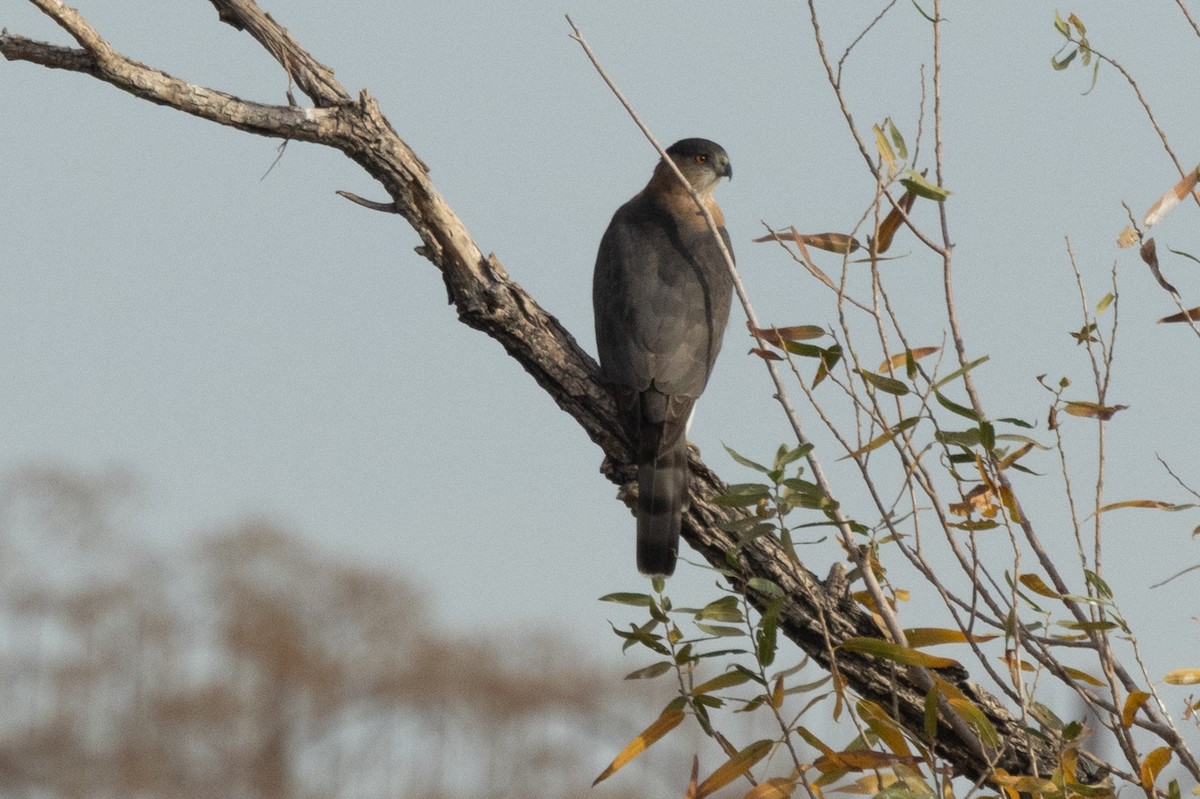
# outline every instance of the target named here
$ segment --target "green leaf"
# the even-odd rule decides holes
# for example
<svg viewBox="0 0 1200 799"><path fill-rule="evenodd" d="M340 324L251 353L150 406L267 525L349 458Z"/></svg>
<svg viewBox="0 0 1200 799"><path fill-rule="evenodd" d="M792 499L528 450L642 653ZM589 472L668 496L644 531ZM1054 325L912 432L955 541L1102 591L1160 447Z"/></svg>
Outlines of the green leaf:
<svg viewBox="0 0 1200 799"><path fill-rule="evenodd" d="M736 596L726 596L708 604L695 615L696 621L711 621L735 623L742 623L744 619Z"/></svg>
<svg viewBox="0 0 1200 799"><path fill-rule="evenodd" d="M1104 295L1097 305L1095 313L1098 315L1103 314L1111 304L1115 298L1113 293L1109 292Z"/></svg>
<svg viewBox="0 0 1200 799"><path fill-rule="evenodd" d="M626 675L623 679L628 680L653 679L673 669L673 664L669 662L658 662L644 668L636 670Z"/></svg>
<svg viewBox="0 0 1200 799"><path fill-rule="evenodd" d="M835 344L824 350L821 356L821 362L814 378L813 385L814 388L821 383L824 378L828 375L840 360L842 356L842 348L840 344Z"/></svg>
<svg viewBox="0 0 1200 799"><path fill-rule="evenodd" d="M919 173L911 169L907 169L907 178L903 178L899 181L907 190L918 196L939 202L943 202L951 193L949 190L932 183Z"/></svg>
<svg viewBox="0 0 1200 799"><path fill-rule="evenodd" d="M994 529L1000 526L997 521L986 519L980 520L969 520L948 525L953 528L969 531L981 531Z"/></svg>
<svg viewBox="0 0 1200 799"><path fill-rule="evenodd" d="M733 460L741 465L764 474L769 471L766 467L741 455L724 443L722 445Z"/></svg>
<svg viewBox="0 0 1200 799"><path fill-rule="evenodd" d="M1056 57L1052 57L1051 62L1052 68L1056 71L1061 71L1067 68L1078 54L1079 50L1075 48L1066 56L1060 59Z"/></svg>
<svg viewBox="0 0 1200 799"><path fill-rule="evenodd" d="M934 383L933 387L935 390L965 374L980 365L989 360L990 356L985 355L978 359L972 361L943 378Z"/></svg>
<svg viewBox="0 0 1200 799"><path fill-rule="evenodd" d="M777 630L778 618L783 602L782 597L777 597L771 601L764 613L755 634L758 651L758 660L761 667L765 669L773 663L777 650Z"/></svg>
<svg viewBox="0 0 1200 799"><path fill-rule="evenodd" d="M978 424L982 420L975 411L969 408L951 401L940 392L935 391L935 397L939 404L948 410L954 413L964 417Z"/></svg>
<svg viewBox="0 0 1200 799"><path fill-rule="evenodd" d="M797 341L785 341L783 347L787 352L804 357L821 358L825 357L826 349L818 346Z"/></svg>
<svg viewBox="0 0 1200 799"><path fill-rule="evenodd" d="M1084 569L1085 580L1094 587L1100 597L1110 600L1113 596L1112 590L1102 578L1092 570Z"/></svg>
<svg viewBox="0 0 1200 799"><path fill-rule="evenodd" d="M921 7L915 0L911 0L913 6L926 20L932 24L938 22L934 18Z"/></svg>
<svg viewBox="0 0 1200 799"><path fill-rule="evenodd" d="M744 546L749 543L764 535L769 535L775 533L777 528L773 523L757 520L754 525L745 529L738 534L738 546Z"/></svg>
<svg viewBox="0 0 1200 799"><path fill-rule="evenodd" d="M1009 417L1005 417L996 420L996 421L1015 425L1027 429L1033 429L1035 425L1020 419Z"/></svg>
<svg viewBox="0 0 1200 799"><path fill-rule="evenodd" d="M771 598L784 596L784 592L782 588L772 581L768 579L759 577L753 577L747 583L747 588L763 594Z"/></svg>
<svg viewBox="0 0 1200 799"><path fill-rule="evenodd" d="M873 373L860 369L856 371L865 381L879 390L892 395L903 396L909 393L909 388L905 384L898 380Z"/></svg>
<svg viewBox="0 0 1200 799"><path fill-rule="evenodd" d="M652 599L648 594L619 592L605 595L599 598L599 601L610 602L625 605L639 607L650 607L653 603Z"/></svg>
<svg viewBox="0 0 1200 799"><path fill-rule="evenodd" d="M898 434L914 426L920 419L920 417L910 417L903 420L889 430L869 442L865 445L843 457L837 460L843 460L861 455L878 448L889 442Z"/></svg>
<svg viewBox="0 0 1200 799"><path fill-rule="evenodd" d="M1070 36L1068 23L1061 18L1060 14L1056 10L1054 17L1054 27L1062 36L1066 37Z"/></svg>
<svg viewBox="0 0 1200 799"><path fill-rule="evenodd" d="M718 637L741 637L746 635L746 631L740 628L721 625L711 625L700 622L696 622L696 628L707 635Z"/></svg>
<svg viewBox="0 0 1200 799"><path fill-rule="evenodd" d="M747 671L731 670L717 676L695 687L692 692L693 696L706 694L743 684L751 680L751 676Z"/></svg>
<svg viewBox="0 0 1200 799"><path fill-rule="evenodd" d="M893 144L896 151L901 160L907 160L908 156L907 148L904 139L889 116L886 120L887 129Z"/></svg>
<svg viewBox="0 0 1200 799"><path fill-rule="evenodd" d="M1178 255L1185 257L1199 264L1200 264L1200 258L1199 258L1184 251L1176 250L1172 249L1168 247L1167 249L1171 252Z"/></svg>
<svg viewBox="0 0 1200 799"><path fill-rule="evenodd" d="M659 624L652 620L641 626L631 625L628 631L622 630L610 625L616 635L625 641L621 649L625 651L635 644L640 644L661 655L669 655L669 650L661 641L661 636L653 634L651 630Z"/></svg>
<svg viewBox="0 0 1200 799"><path fill-rule="evenodd" d="M928 740L932 742L937 740L938 704L938 692L935 684L926 694L924 704L924 715L923 724L925 733Z"/></svg>
<svg viewBox="0 0 1200 799"><path fill-rule="evenodd" d="M989 451L995 448L995 433L993 425L990 422L982 421L979 428L981 444Z"/></svg>
<svg viewBox="0 0 1200 799"><path fill-rule="evenodd" d="M714 498L713 503L723 507L746 507L755 505L762 500L770 498L770 490L768 486L761 484L749 483L745 484L734 484L727 486L726 492Z"/></svg>
<svg viewBox="0 0 1200 799"><path fill-rule="evenodd" d="M786 445L781 445L775 459L775 468L779 469L784 467L795 461L806 456L813 451L813 446L810 442L791 449L786 449Z"/></svg>
<svg viewBox="0 0 1200 799"><path fill-rule="evenodd" d="M1088 621L1084 622L1070 621L1062 621L1057 624L1067 629L1086 631L1104 631L1118 628L1119 625L1113 622L1099 621Z"/></svg>
<svg viewBox="0 0 1200 799"><path fill-rule="evenodd" d="M978 428L974 428L963 431L937 431L934 435L935 440L942 444L960 446L968 449L981 444L980 432Z"/></svg>

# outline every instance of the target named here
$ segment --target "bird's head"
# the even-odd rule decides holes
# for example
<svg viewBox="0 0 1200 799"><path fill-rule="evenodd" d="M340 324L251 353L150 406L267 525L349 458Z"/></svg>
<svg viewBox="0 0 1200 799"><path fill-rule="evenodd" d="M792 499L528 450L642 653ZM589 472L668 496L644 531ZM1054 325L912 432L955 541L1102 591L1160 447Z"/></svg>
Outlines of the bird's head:
<svg viewBox="0 0 1200 799"><path fill-rule="evenodd" d="M665 150L695 190L702 192L710 191L721 177L732 178L732 169L730 159L724 149L713 141L701 138L689 138L678 141Z"/></svg>

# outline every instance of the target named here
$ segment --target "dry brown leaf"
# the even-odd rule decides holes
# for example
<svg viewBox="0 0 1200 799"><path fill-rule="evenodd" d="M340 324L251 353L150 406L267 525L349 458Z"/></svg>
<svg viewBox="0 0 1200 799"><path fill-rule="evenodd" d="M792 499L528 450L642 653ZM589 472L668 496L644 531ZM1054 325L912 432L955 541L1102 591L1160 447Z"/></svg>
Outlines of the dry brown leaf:
<svg viewBox="0 0 1200 799"><path fill-rule="evenodd" d="M1176 314L1159 319L1157 323L1175 323L1189 321L1200 321L1200 306Z"/></svg>
<svg viewBox="0 0 1200 799"><path fill-rule="evenodd" d="M1139 234L1133 227L1127 226L1120 233L1117 238L1117 245L1121 248L1127 248L1131 246L1139 239Z"/></svg>
<svg viewBox="0 0 1200 799"><path fill-rule="evenodd" d="M905 366L907 362L908 352L904 352L890 357L881 363L876 371L883 373L889 373L894 369ZM915 361L940 351L940 347L927 346L914 348L910 350L913 360Z"/></svg>
<svg viewBox="0 0 1200 799"><path fill-rule="evenodd" d="M1161 287L1173 295L1178 296L1178 292L1173 285L1167 282L1161 271L1157 257L1155 240L1151 238L1145 241L1139 251L1142 259L1149 267L1153 275Z"/></svg>
<svg viewBox="0 0 1200 799"><path fill-rule="evenodd" d="M767 343L777 346L781 346L787 341L800 341L818 338L826 334L825 328L814 325L805 325L782 327L756 328L747 321L747 327L751 334Z"/></svg>
<svg viewBox="0 0 1200 799"><path fill-rule="evenodd" d="M1179 202L1196 188L1198 173L1197 169L1193 169L1162 196L1146 213L1144 219L1144 224L1148 227L1155 225L1165 217Z"/></svg>
<svg viewBox="0 0 1200 799"><path fill-rule="evenodd" d="M889 249L896 233L903 221L903 217L897 208L893 207L881 223L872 242L875 253L882 254ZM910 212L916 198L915 194L911 190L906 190L897 203L906 215Z"/></svg>

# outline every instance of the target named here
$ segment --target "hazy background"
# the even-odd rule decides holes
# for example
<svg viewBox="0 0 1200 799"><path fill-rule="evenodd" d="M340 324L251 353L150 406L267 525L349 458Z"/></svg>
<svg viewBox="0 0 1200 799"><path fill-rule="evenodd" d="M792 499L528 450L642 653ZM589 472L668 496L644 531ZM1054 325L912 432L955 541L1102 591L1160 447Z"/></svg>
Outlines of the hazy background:
<svg viewBox="0 0 1200 799"><path fill-rule="evenodd" d="M632 519L598 471L601 453L494 342L456 322L437 271L412 251L420 241L399 217L369 212L334 195L339 188L380 200L383 192L347 158L295 142L271 171L279 142L223 128L127 96L88 77L3 62L0 80L0 475L34 464L135 476L141 486L126 525L159 547L180 551L251 516L299 533L321 554L402 578L450 631L549 631L616 675L642 664L621 659L607 623L634 617L595 598L644 586L633 565ZM731 154L736 178L718 191L744 279L764 324L833 324L832 300L774 246L749 244L768 225L814 231L849 229L869 205L872 187L818 64L804 6L794 3L403 3L294 1L265 7L353 92L367 87L479 243L593 352L590 288L594 249L613 210L645 183L656 157L567 34L570 12L616 81L664 143L690 135L715 139ZM1086 400L1087 368L1068 331L1081 327L1063 236L1069 235L1094 305L1117 261L1124 303L1113 401L1131 405L1111 428L1109 499L1187 499L1153 460L1159 452L1195 485L1197 342L1185 328L1153 324L1175 309L1131 251L1116 250L1126 200L1139 215L1177 178L1127 85L1109 68L1086 98L1090 72L1052 72L1055 8L1082 16L1094 46L1118 58L1137 76L1185 164L1194 162L1196 41L1172 4L1036 3L947 6L944 32L946 172L960 311L971 356L992 356L978 372L989 414L1037 420L1042 441L1049 398L1033 378L1072 375ZM219 23L207 2L80 2L79 9L122 53L187 80L262 102L285 103L286 76L249 37ZM1153 673L1195 663L1194 579L1149 593L1147 585L1198 559L1189 538L1196 516L1124 512L1109 519L1109 580L1146 641ZM724 352L690 433L711 465L733 482L744 478L720 444L765 459L788 433L735 310ZM844 83L861 127L891 116L913 145L930 26L904 2L850 56ZM917 344L942 344L940 270L902 231L884 275ZM1017 477L1048 538L1058 518L1056 460L1049 453L1024 462L1046 477ZM823 4L823 33L835 58L882 4ZM69 39L26 2L0 4L0 23L11 32L66 44ZM1195 251L1195 208L1183 206L1156 231L1160 245ZM712 597L711 574L684 566L671 585L681 604ZM1170 280L1196 305L1195 263L1163 258ZM839 554L829 545L805 550L820 574ZM1086 447L1093 423L1075 420L1070 435ZM917 218L932 225L931 204Z"/></svg>

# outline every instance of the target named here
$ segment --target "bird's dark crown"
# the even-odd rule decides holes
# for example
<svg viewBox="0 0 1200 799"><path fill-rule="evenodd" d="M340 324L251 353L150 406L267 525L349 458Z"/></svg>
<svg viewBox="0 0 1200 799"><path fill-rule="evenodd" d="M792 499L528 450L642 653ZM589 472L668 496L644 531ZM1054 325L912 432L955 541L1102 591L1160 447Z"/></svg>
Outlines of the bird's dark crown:
<svg viewBox="0 0 1200 799"><path fill-rule="evenodd" d="M722 155L728 157L723 148L718 144L710 140L702 138L688 138L675 142L665 151L670 155L685 156L704 155L713 156Z"/></svg>

